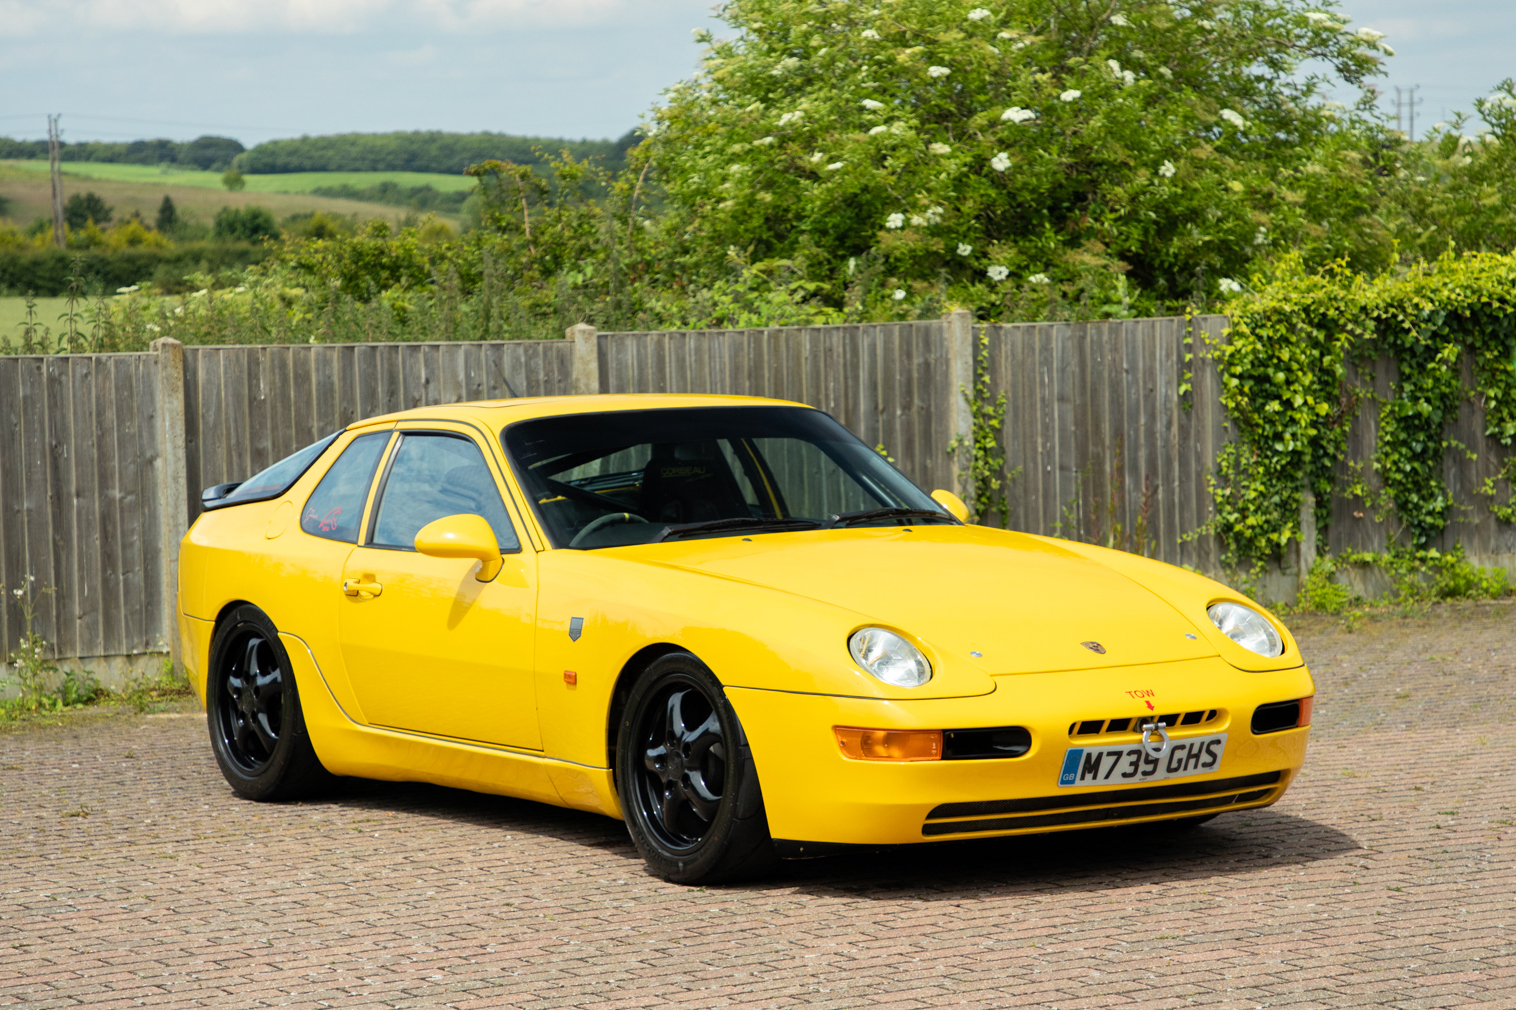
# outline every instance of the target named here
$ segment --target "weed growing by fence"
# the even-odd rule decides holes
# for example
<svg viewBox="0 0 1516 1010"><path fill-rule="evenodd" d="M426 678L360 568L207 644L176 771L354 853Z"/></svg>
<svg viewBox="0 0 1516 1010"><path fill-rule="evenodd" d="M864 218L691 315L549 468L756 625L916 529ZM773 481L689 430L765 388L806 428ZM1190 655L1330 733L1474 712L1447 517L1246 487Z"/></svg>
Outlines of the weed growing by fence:
<svg viewBox="0 0 1516 1010"><path fill-rule="evenodd" d="M1003 390L991 400L991 375L989 365L989 341L987 327L981 327L976 355L974 390L960 387L959 393L970 408L971 432L969 438L958 434L946 449L954 455L963 450L968 450L968 468L964 476L972 522L985 524L989 513L995 513L1003 529L1008 521L1008 497L1004 486L1022 473L1019 466L1009 473L1005 472L1005 451L999 440L1008 398Z"/></svg>
<svg viewBox="0 0 1516 1010"><path fill-rule="evenodd" d="M11 721L28 716L50 714L110 702L124 703L139 712L155 711L192 693L185 676L165 656L162 669L156 674L135 678L118 692L104 688L93 674L77 669L61 669L49 656L52 650L48 641L34 629L40 598L54 594L54 587L35 588L35 577L29 576L22 586L8 589L0 585L0 593L7 593L15 599L23 621L23 630L16 648L9 654L0 683L17 688L18 697L0 702L0 722Z"/></svg>
<svg viewBox="0 0 1516 1010"><path fill-rule="evenodd" d="M1087 481L1092 481L1093 463L1076 473L1074 495L1061 507L1062 519L1053 525L1056 536L1150 557L1156 543L1150 535L1153 505L1157 492L1150 473L1144 473L1137 514L1129 528L1121 519L1126 513L1126 479L1124 454L1124 435L1118 435L1115 441L1115 451L1107 483L1108 491L1105 501L1094 500L1087 513L1084 507L1084 488Z"/></svg>
<svg viewBox="0 0 1516 1010"><path fill-rule="evenodd" d="M1350 551L1335 556L1319 555L1301 588L1294 606L1284 608L1295 613L1341 614L1353 607L1361 609L1368 605L1347 586L1334 578L1355 568L1380 570L1392 582L1393 592L1379 606L1412 606L1452 600L1492 600L1505 598L1513 593L1508 573L1503 569L1478 566L1469 561L1462 547L1458 546L1451 551L1398 549L1382 553Z"/></svg>

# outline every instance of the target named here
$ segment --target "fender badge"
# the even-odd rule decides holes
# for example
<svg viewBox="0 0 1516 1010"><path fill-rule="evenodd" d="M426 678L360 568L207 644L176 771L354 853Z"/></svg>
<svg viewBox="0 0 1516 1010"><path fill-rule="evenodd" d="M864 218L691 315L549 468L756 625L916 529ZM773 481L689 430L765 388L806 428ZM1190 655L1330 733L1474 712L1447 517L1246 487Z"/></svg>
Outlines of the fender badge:
<svg viewBox="0 0 1516 1010"><path fill-rule="evenodd" d="M1107 651L1103 645L1096 641L1086 641L1079 644L1097 654L1106 654Z"/></svg>
<svg viewBox="0 0 1516 1010"><path fill-rule="evenodd" d="M582 617L572 617L569 623L569 636L572 641L576 641L582 636L584 620Z"/></svg>

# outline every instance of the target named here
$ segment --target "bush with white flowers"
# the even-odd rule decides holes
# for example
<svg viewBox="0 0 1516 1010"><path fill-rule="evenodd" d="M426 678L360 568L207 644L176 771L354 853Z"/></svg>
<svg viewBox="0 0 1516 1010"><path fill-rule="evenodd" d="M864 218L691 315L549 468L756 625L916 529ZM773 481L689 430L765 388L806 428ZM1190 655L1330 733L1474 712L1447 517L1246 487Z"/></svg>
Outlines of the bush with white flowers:
<svg viewBox="0 0 1516 1010"><path fill-rule="evenodd" d="M923 292L898 310L939 311L948 301L992 313L1049 311L1050 299L1074 312L1174 310L1207 289L1204 278L1245 276L1250 262L1276 248L1301 248L1313 262L1393 247L1365 205L1376 126L1351 107L1330 116L1323 106L1328 85L1341 94L1380 72L1382 36L1354 26L1326 0L1201 0L1180 10L1166 4L1062 5L1050 0L891 0L887 3L827 5L823 16L812 0L728 0L719 14L732 29L710 44L698 76L667 93L638 158L653 165L685 264L722 263L731 247L758 261L782 260L802 270L821 300L836 307L860 297L890 318L897 290ZM1045 278L1046 298L1018 309L1027 286L1001 283L1013 276ZM1270 242L1253 242L1262 227Z"/></svg>

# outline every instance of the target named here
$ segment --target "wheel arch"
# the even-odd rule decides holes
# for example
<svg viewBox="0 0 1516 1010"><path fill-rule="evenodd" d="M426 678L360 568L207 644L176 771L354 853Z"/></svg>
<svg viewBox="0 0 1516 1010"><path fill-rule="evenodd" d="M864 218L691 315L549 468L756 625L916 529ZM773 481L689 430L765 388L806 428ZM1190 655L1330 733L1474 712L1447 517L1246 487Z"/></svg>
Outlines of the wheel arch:
<svg viewBox="0 0 1516 1010"><path fill-rule="evenodd" d="M619 672L612 690L606 724L606 765L612 770L613 786L615 785L616 749L620 720L632 687L638 676L659 658L673 653L684 652L696 655L686 648L669 642L660 642L644 646L630 657Z"/></svg>
<svg viewBox="0 0 1516 1010"><path fill-rule="evenodd" d="M207 684L215 672L212 668L216 653L216 644L222 629L236 610L244 606L254 606L261 613L266 613L250 601L243 599L235 599L224 604L217 612L212 624L211 630L206 643L205 664L205 675L207 679Z"/></svg>

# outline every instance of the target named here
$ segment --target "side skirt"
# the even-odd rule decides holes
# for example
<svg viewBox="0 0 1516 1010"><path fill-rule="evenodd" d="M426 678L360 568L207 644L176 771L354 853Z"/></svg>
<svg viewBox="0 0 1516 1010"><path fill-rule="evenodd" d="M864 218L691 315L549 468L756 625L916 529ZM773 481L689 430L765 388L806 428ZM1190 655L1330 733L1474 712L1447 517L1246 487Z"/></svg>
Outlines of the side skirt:
<svg viewBox="0 0 1516 1010"><path fill-rule="evenodd" d="M311 742L323 766L332 774L390 781L412 781L542 802L621 818L610 769L583 765L531 752L367 726L353 719L335 699L308 644L294 634L279 632L292 665Z"/></svg>

